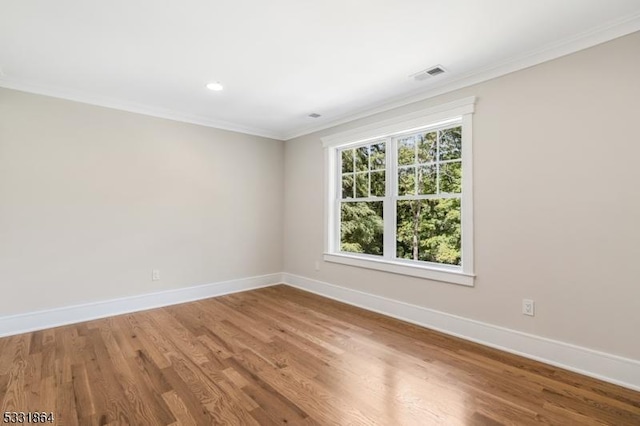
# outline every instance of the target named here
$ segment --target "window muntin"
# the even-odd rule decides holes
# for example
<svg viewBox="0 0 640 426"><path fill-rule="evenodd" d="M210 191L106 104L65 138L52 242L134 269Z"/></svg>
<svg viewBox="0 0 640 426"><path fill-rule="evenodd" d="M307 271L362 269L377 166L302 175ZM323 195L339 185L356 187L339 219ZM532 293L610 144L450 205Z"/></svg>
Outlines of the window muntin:
<svg viewBox="0 0 640 426"><path fill-rule="evenodd" d="M345 148L338 150L340 161L340 180L341 184L339 204L340 220L340 252L358 253L382 256L384 248L384 198L386 191L386 141L377 141L363 146Z"/></svg>
<svg viewBox="0 0 640 426"><path fill-rule="evenodd" d="M403 262L432 263L437 266L447 266L460 267L462 263L462 124L460 120L438 127L432 127L410 133L393 135L365 144L337 149L341 185L338 194L339 218L338 222L340 239L338 251L351 254L372 255ZM392 238L385 238L385 232L393 233Z"/></svg>
<svg viewBox="0 0 640 426"><path fill-rule="evenodd" d="M427 130L408 135L397 137L397 153L396 162L398 171L397 194L394 204L396 211L395 258L447 265L461 266L462 260L461 206L462 186L462 127L460 123L455 123L443 128Z"/></svg>

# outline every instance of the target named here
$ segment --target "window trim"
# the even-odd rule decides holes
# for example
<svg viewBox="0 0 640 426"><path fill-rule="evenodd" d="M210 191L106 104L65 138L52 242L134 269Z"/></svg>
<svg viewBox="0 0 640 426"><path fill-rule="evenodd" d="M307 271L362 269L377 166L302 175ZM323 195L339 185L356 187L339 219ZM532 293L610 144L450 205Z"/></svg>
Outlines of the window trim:
<svg viewBox="0 0 640 426"><path fill-rule="evenodd" d="M324 261L377 270L473 287L474 282L473 179L472 156L472 115L475 109L476 96L462 99L417 111L321 138L325 153L325 168L324 185L325 189L324 230ZM337 152L339 148L353 147L394 135L408 133L426 128L445 125L457 121L462 122L462 163L463 171L462 182L461 215L462 240L461 244L462 267L392 258L392 253L382 257L339 252L337 242L339 238L339 211L336 205L337 183ZM387 155L387 176L391 176L389 165L391 156ZM395 179L387 178L387 191L390 186ZM385 196L385 211L393 211L387 209L389 196ZM385 239L392 236L385 225ZM385 224L393 222L386 220Z"/></svg>

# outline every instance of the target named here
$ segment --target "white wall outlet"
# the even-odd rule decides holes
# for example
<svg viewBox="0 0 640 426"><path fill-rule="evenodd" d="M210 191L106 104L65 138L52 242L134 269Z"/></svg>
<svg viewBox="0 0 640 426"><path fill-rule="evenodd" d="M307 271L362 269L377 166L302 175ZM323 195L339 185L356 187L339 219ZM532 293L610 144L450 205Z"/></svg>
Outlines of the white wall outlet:
<svg viewBox="0 0 640 426"><path fill-rule="evenodd" d="M320 261L317 261L316 259L315 264L315 271L319 271L320 269Z"/></svg>
<svg viewBox="0 0 640 426"><path fill-rule="evenodd" d="M157 269L153 269L152 272L152 281L156 281L160 280L160 271Z"/></svg>
<svg viewBox="0 0 640 426"><path fill-rule="evenodd" d="M522 302L522 312L524 315L533 316L535 315L535 303L533 300L529 299L523 299Z"/></svg>

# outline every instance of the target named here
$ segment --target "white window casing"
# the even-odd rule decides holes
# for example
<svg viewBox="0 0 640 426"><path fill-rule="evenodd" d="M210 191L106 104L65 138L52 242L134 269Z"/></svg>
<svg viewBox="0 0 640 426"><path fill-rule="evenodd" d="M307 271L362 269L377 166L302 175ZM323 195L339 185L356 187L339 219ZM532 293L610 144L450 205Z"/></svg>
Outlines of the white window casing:
<svg viewBox="0 0 640 426"><path fill-rule="evenodd" d="M322 138L325 160L325 198L324 261L331 262L468 286L473 286L474 282L473 204L472 131L472 119L476 98L470 97L392 118ZM462 264L459 266L395 258L395 251L386 248L395 247L396 229L396 200L403 197L392 196L397 185L396 165L391 164L393 156L388 154L396 149L396 136L400 134L433 129L456 123L462 126L462 192L460 197L461 209L461 250ZM378 256L340 251L340 211L338 199L338 176L340 176L338 154L339 149L364 145L385 138L388 142L386 148L386 166L385 197L374 200L383 202L384 220L384 256ZM363 198L357 201L366 201L371 199Z"/></svg>

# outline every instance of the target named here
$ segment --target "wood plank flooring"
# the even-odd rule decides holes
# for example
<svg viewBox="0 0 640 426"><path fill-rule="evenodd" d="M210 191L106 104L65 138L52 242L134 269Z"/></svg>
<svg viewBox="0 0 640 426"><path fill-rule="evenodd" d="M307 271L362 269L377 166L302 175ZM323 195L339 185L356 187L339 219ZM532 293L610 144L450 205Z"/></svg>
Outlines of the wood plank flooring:
<svg viewBox="0 0 640 426"><path fill-rule="evenodd" d="M639 393L445 335L284 286L274 287L0 339L0 411L54 412L56 425L274 425L496 425L501 424L608 425L640 425L640 397Z"/></svg>

